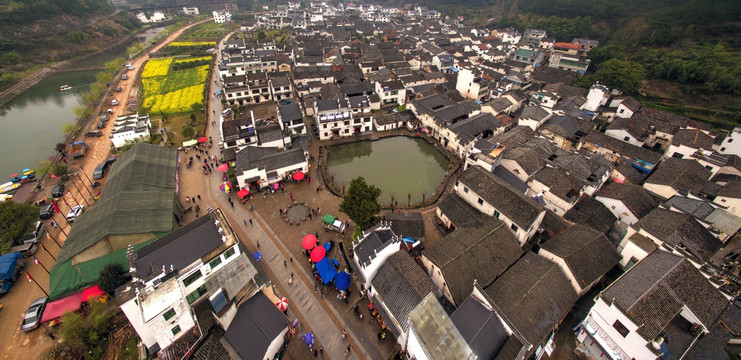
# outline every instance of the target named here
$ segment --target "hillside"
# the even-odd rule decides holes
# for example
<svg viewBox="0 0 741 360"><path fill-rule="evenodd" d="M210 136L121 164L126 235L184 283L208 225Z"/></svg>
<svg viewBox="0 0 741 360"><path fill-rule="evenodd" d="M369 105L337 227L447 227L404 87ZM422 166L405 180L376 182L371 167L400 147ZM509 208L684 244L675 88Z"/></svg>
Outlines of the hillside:
<svg viewBox="0 0 741 360"><path fill-rule="evenodd" d="M0 90L4 89L16 82L27 70L41 65L72 58L99 50L119 41L141 26L140 22L129 13L116 11L104 1L94 0L30 0L26 1L10 0L0 2Z"/></svg>

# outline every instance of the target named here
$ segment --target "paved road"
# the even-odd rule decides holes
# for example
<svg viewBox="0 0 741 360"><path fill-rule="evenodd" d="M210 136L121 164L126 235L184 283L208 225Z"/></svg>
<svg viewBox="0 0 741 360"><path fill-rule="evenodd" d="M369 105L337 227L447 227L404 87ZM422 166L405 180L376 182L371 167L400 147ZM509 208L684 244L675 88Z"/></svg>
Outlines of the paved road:
<svg viewBox="0 0 741 360"><path fill-rule="evenodd" d="M349 338L344 340L341 335L345 326L342 314L321 299L322 295L315 291L313 277L298 265L298 258L295 264L290 264L288 268L284 267L284 260L288 260L291 255L277 234L270 229L260 215L258 209L251 211L239 204L232 209L229 204L227 195L216 190L221 182L221 173L215 173L207 178L206 195L216 203L211 203L211 207L221 207L242 240L251 251L257 251L258 246L263 255L262 265L277 288L276 292L289 299L289 309L300 319L303 331L313 331L319 343L323 346L326 357L332 359L342 359L349 343L352 347L348 359L369 359L383 357L373 349L369 349L373 356L369 355L363 347L358 346L359 342L352 328L348 328ZM209 100L208 119L210 128L208 135L215 139L220 139L219 117L222 109L221 101L212 96L218 87L212 82ZM220 157L219 149L215 145L210 151L210 155ZM293 284L289 285L289 279L292 272L296 275ZM253 219L254 225L244 224L246 219ZM215 66L213 79L218 79L218 71ZM304 335L302 330L297 335ZM212 120L216 126L212 126Z"/></svg>

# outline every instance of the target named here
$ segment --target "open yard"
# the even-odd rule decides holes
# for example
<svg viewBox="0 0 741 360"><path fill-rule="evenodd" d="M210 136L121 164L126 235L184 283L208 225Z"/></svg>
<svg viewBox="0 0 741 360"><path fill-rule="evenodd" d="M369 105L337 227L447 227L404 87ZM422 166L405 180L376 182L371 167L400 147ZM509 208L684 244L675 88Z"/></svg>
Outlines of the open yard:
<svg viewBox="0 0 741 360"><path fill-rule="evenodd" d="M160 125L168 129L168 137L175 147L181 146L184 141L193 139L197 139L205 134L205 128L206 122L204 113L197 113L195 122L192 120L190 114L185 114L173 116L168 116L163 125L160 121ZM194 135L191 137L186 137L182 135L183 129L187 126L191 126L194 130Z"/></svg>
<svg viewBox="0 0 741 360"><path fill-rule="evenodd" d="M195 26L190 29L179 37L178 41L199 40L203 41L207 40L211 40L215 41L219 39L224 35L239 27L238 25L232 24L218 24L214 22L205 22L205 23Z"/></svg>

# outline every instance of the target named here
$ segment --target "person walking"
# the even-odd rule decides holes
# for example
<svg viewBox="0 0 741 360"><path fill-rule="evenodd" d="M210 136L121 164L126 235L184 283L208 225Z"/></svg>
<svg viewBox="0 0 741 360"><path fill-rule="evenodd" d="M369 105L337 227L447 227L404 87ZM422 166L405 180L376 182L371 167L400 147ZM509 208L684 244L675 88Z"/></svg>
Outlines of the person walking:
<svg viewBox="0 0 741 360"><path fill-rule="evenodd" d="M343 329L342 334L342 338L345 339L347 335L347 329L345 329L347 328Z"/></svg>
<svg viewBox="0 0 741 360"><path fill-rule="evenodd" d="M347 357L350 352L351 348L351 347L352 346L348 345L345 351L344 356L345 357Z"/></svg>
<svg viewBox="0 0 741 360"><path fill-rule="evenodd" d="M249 220L250 225L253 226L253 222L251 218Z"/></svg>
<svg viewBox="0 0 741 360"><path fill-rule="evenodd" d="M287 262L288 261L284 260L284 268L287 268Z"/></svg>
<svg viewBox="0 0 741 360"><path fill-rule="evenodd" d="M258 249L260 249L260 243L258 240L256 243Z"/></svg>
<svg viewBox="0 0 741 360"><path fill-rule="evenodd" d="M246 224L247 226L247 220L243 220L245 226Z"/></svg>

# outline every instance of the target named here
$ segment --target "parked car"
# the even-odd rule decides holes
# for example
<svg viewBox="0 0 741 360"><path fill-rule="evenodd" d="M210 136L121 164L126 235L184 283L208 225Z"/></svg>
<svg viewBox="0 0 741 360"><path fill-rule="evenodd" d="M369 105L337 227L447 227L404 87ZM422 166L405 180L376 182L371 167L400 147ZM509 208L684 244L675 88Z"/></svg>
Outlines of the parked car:
<svg viewBox="0 0 741 360"><path fill-rule="evenodd" d="M101 114L100 117L100 121L105 122L106 122L110 119L110 115L108 114Z"/></svg>
<svg viewBox="0 0 741 360"><path fill-rule="evenodd" d="M118 87L116 88L115 89L116 92L121 92L122 90L122 88L120 87Z"/></svg>
<svg viewBox="0 0 741 360"><path fill-rule="evenodd" d="M119 103L117 99L113 99L111 102L111 105L114 106L118 105Z"/></svg>
<svg viewBox="0 0 741 360"><path fill-rule="evenodd" d="M110 109L107 109L107 111L109 114L113 114L113 112L114 112L112 108L108 108Z"/></svg>
<svg viewBox="0 0 741 360"><path fill-rule="evenodd" d="M44 312L46 304L48 303L49 299L45 297L39 298L33 301L30 305L24 316L21 328L22 331L29 331L37 328L40 324L43 312Z"/></svg>
<svg viewBox="0 0 741 360"><path fill-rule="evenodd" d="M103 162L98 165L95 169L93 173L93 179L98 180L104 178L106 174L110 167L110 165L118 159L118 158L113 157L115 158L110 158Z"/></svg>
<svg viewBox="0 0 741 360"><path fill-rule="evenodd" d="M62 184L52 187L51 194L54 198L62 197L65 191L65 186Z"/></svg>
<svg viewBox="0 0 741 360"><path fill-rule="evenodd" d="M32 243L30 244L36 243L40 240L42 235L43 235L44 229L45 231L44 225L41 221L37 221L34 225L34 226L30 232L24 236L23 243L25 244Z"/></svg>
<svg viewBox="0 0 741 360"><path fill-rule="evenodd" d="M71 209L69 211L67 214L66 218L69 223L72 223L80 214L84 212L84 205L80 204L75 206Z"/></svg>
<svg viewBox="0 0 741 360"><path fill-rule="evenodd" d="M121 76L121 80L126 80L128 79L128 75L126 74L124 74Z"/></svg>
<svg viewBox="0 0 741 360"><path fill-rule="evenodd" d="M39 213L39 218L43 220L44 220L48 219L52 217L54 213L54 209L53 205L50 203L42 206Z"/></svg>
<svg viewBox="0 0 741 360"><path fill-rule="evenodd" d="M105 123L103 121L99 121L96 125L97 130L98 129L102 129L105 128Z"/></svg>
<svg viewBox="0 0 741 360"><path fill-rule="evenodd" d="M93 130L95 131L91 131L85 134L86 137L99 137L103 135L103 133L99 130Z"/></svg>

